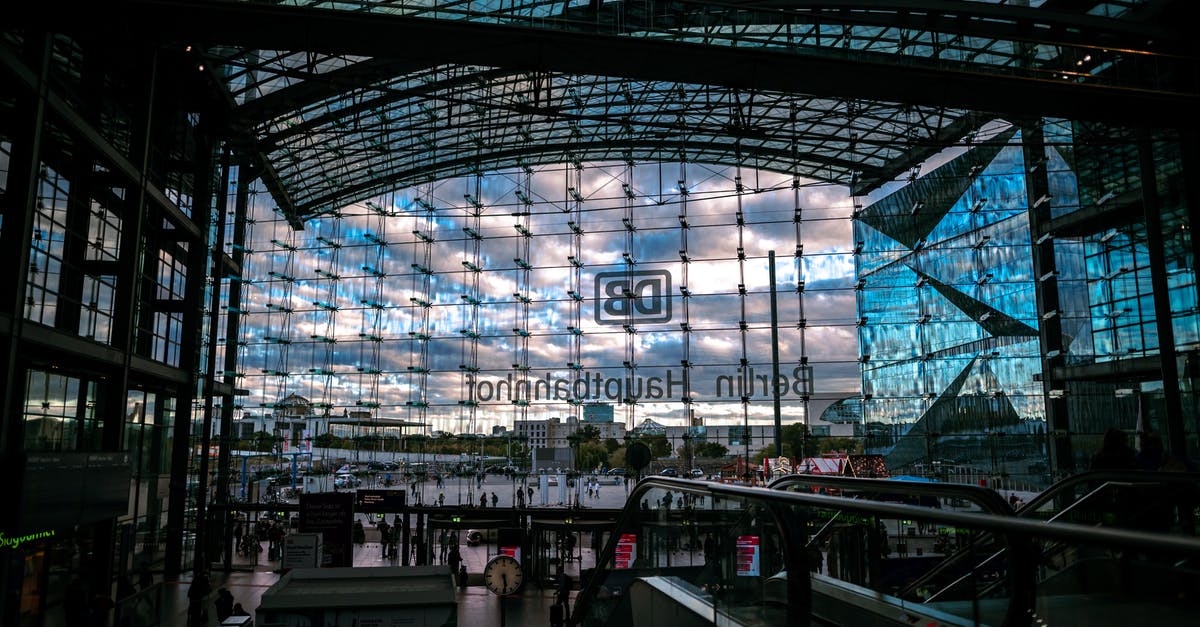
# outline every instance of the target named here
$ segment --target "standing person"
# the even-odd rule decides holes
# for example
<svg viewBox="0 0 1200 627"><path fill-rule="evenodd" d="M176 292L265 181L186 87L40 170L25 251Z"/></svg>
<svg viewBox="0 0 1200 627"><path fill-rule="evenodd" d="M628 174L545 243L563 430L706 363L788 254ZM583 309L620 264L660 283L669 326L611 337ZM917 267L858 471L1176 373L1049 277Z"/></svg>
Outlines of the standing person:
<svg viewBox="0 0 1200 627"><path fill-rule="evenodd" d="M447 558L448 544L449 539L447 530L442 529L439 534L438 540L439 546L439 563L446 563Z"/></svg>
<svg viewBox="0 0 1200 627"><path fill-rule="evenodd" d="M494 492L492 492L491 496L492 506L497 508L498 504L498 495Z"/></svg>
<svg viewBox="0 0 1200 627"><path fill-rule="evenodd" d="M147 564L143 564L138 570L138 586L139 590L145 590L153 585L153 577Z"/></svg>
<svg viewBox="0 0 1200 627"><path fill-rule="evenodd" d="M218 590L214 604L218 623L220 623L233 614L234 598L228 589L222 588Z"/></svg>
<svg viewBox="0 0 1200 627"><path fill-rule="evenodd" d="M192 581L187 590L187 596L189 600L188 615L189 625L204 625L207 621L207 613L204 602L211 591L210 579L204 570L198 570L194 576Z"/></svg>
<svg viewBox="0 0 1200 627"><path fill-rule="evenodd" d="M486 508L487 506L487 496L486 492L482 494L481 493L480 502L480 507L482 508Z"/></svg>
<svg viewBox="0 0 1200 627"><path fill-rule="evenodd" d="M1092 458L1088 469L1095 470L1105 469L1120 470L1137 469L1135 453L1128 444L1126 434L1121 430L1114 428L1109 428L1104 434L1102 446Z"/></svg>
<svg viewBox="0 0 1200 627"><path fill-rule="evenodd" d="M564 624L570 620L569 611L569 600L570 590L573 586L571 577L564 572L560 572L558 586L556 592L556 604L562 607L562 617Z"/></svg>
<svg viewBox="0 0 1200 627"><path fill-rule="evenodd" d="M391 540L390 528L385 518L379 522L377 526L380 532L380 538L382 554L381 557L385 559L389 557Z"/></svg>
<svg viewBox="0 0 1200 627"><path fill-rule="evenodd" d="M450 566L451 572L457 574L460 566L463 561L457 545L451 545L446 558L446 563Z"/></svg>

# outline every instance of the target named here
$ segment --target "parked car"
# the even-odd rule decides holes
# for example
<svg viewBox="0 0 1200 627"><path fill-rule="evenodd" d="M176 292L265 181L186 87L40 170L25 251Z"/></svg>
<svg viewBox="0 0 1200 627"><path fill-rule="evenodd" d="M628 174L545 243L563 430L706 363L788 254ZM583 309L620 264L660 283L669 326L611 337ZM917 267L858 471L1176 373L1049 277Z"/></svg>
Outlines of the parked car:
<svg viewBox="0 0 1200 627"><path fill-rule="evenodd" d="M335 481L335 487L342 489L351 488L355 488L361 484L361 480L353 475L347 473L337 474Z"/></svg>
<svg viewBox="0 0 1200 627"><path fill-rule="evenodd" d="M625 468L613 468L608 470L606 474L613 476L623 476L625 473Z"/></svg>
<svg viewBox="0 0 1200 627"><path fill-rule="evenodd" d="M692 477L696 479L702 479L705 475L704 471L699 468L694 468L691 472Z"/></svg>
<svg viewBox="0 0 1200 627"><path fill-rule="evenodd" d="M659 475L667 477L677 477L678 473L677 469L673 467L669 467L662 469L659 473Z"/></svg>

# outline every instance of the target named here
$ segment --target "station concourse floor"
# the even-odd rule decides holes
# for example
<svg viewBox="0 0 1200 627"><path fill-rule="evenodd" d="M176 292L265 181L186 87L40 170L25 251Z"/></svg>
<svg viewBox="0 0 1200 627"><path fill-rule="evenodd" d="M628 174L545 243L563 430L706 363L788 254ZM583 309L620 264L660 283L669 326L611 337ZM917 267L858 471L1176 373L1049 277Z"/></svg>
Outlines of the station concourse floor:
<svg viewBox="0 0 1200 627"><path fill-rule="evenodd" d="M469 586L457 589L458 605L457 624L472 627L490 627L499 625L500 600L483 586L481 573L489 557L495 554L495 547L486 545L472 546L460 545L460 551L468 570ZM234 570L227 575L219 569L214 569L211 574L213 593L221 587L228 588L236 600L253 616L264 592L282 576L273 570L279 563L263 561L253 568L243 557L234 563ZM550 588L544 589L529 583L519 594L506 600L507 627L547 627L555 590ZM163 625L186 626L187 590L191 579L190 575L179 580L165 583ZM377 540L354 546L354 567L396 566L398 562L382 558L382 548ZM596 560L590 548L581 548L579 560L568 561L565 570L577 583L580 568L591 568ZM218 623L210 601L208 626L216 627ZM571 606L577 592L571 592Z"/></svg>

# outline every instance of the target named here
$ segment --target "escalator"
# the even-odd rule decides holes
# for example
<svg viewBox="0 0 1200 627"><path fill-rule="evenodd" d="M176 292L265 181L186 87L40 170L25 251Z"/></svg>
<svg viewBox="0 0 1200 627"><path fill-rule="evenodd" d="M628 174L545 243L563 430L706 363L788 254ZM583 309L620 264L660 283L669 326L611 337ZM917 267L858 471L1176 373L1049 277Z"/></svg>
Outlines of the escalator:
<svg viewBox="0 0 1200 627"><path fill-rule="evenodd" d="M919 489L924 495L938 490L937 500L962 498L975 506L936 507L892 499L873 499L871 491L906 489L897 482L827 486L824 495L808 486L789 491L652 477L635 487L593 574L584 581L569 620L573 625L795 625L818 624L871 625L982 625L1113 624L1111 618L1139 613L1184 625L1200 614L1200 542L1194 538L1018 518L998 495L962 494L959 486ZM926 578L940 567L938 577Z"/></svg>

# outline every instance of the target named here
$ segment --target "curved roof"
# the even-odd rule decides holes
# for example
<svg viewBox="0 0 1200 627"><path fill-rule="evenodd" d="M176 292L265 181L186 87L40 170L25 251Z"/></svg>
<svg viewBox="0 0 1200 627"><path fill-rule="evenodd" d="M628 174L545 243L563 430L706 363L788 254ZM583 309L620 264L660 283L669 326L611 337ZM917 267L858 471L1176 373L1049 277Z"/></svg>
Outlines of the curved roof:
<svg viewBox="0 0 1200 627"><path fill-rule="evenodd" d="M72 7L54 18L117 36L125 28L190 45L223 86L231 111L230 128L254 157L275 200L298 227L304 219L398 187L493 168L575 161L684 161L738 164L848 185L857 195L896 177L947 145L960 142L989 118L1032 115L1145 122L1152 106L1156 123L1191 124L1197 104L1197 60L1185 30L1186 1L1032 0L1033 8L963 0L896 0L886 3L846 0L611 1L589 0L358 0L336 3L306 0L275 4L228 0L119 0L100 7ZM37 10L56 11L53 0Z"/></svg>

